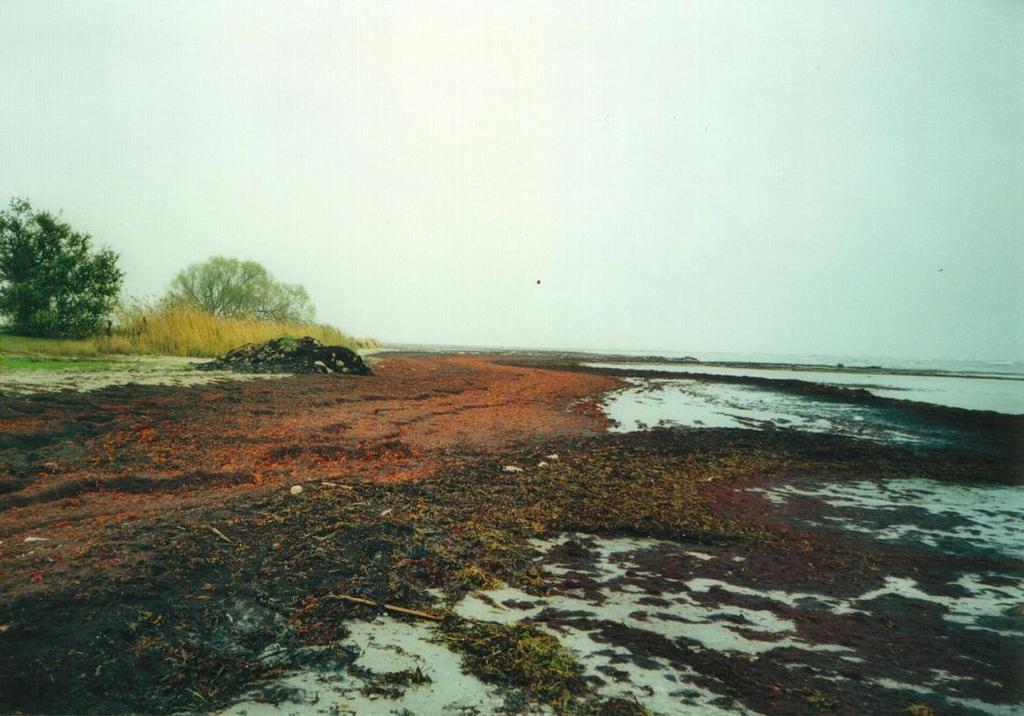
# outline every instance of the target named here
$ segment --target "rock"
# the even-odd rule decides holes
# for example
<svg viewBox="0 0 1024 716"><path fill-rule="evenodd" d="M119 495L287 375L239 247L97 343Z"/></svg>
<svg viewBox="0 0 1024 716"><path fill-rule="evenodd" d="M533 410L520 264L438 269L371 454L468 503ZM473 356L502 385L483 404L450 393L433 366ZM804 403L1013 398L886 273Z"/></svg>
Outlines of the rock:
<svg viewBox="0 0 1024 716"><path fill-rule="evenodd" d="M524 471L521 467L510 465L504 465L502 471L508 473L521 473Z"/></svg>
<svg viewBox="0 0 1024 716"><path fill-rule="evenodd" d="M295 485L290 488L291 495L297 495L302 494L303 490L302 486L299 485Z"/></svg>
<svg viewBox="0 0 1024 716"><path fill-rule="evenodd" d="M196 365L197 370L225 370L256 373L307 373L373 375L358 354L344 346L327 346L312 337L304 337L299 339L280 338L261 343L248 344L234 349L212 361Z"/></svg>

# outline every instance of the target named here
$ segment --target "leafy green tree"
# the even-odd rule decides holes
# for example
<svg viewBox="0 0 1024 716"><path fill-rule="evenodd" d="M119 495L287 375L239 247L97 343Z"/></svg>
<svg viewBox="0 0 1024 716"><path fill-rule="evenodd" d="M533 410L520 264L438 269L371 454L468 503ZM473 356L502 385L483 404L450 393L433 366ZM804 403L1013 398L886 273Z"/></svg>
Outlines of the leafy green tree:
<svg viewBox="0 0 1024 716"><path fill-rule="evenodd" d="M119 256L108 248L92 252L90 235L77 232L48 211L35 211L26 199L13 199L7 211L0 211L0 314L10 331L22 335L56 337L81 337L97 331L115 306L124 275L117 265Z"/></svg>
<svg viewBox="0 0 1024 716"><path fill-rule="evenodd" d="M308 322L313 320L314 310L308 294L302 286L279 283L260 263L223 257L213 257L205 262L189 266L174 277L165 300L170 305L194 306L217 316L240 317L295 322Z"/></svg>

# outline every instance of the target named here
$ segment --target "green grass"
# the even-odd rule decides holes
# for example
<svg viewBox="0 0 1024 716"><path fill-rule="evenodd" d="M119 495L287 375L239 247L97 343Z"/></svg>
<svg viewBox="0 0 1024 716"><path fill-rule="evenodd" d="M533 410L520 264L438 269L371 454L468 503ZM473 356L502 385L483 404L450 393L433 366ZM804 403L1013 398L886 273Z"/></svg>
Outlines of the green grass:
<svg viewBox="0 0 1024 716"><path fill-rule="evenodd" d="M82 360L35 357L13 357L2 355L0 359L0 372L24 370L104 370L110 367L110 362L101 360Z"/></svg>

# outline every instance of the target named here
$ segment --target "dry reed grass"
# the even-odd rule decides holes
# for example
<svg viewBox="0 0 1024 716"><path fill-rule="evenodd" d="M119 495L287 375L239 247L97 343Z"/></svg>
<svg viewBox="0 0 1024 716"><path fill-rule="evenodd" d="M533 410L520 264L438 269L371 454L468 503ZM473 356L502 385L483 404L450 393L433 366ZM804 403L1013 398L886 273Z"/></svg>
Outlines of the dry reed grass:
<svg viewBox="0 0 1024 716"><path fill-rule="evenodd" d="M216 317L198 309L148 306L143 304L122 308L109 335L103 335L83 340L61 340L0 336L0 353L57 356L94 356L107 354L215 357L246 343L259 342L285 336L297 338L309 335L326 344L346 346L353 349L378 347L374 339L357 339L346 335L334 327L318 324L302 324L239 318Z"/></svg>

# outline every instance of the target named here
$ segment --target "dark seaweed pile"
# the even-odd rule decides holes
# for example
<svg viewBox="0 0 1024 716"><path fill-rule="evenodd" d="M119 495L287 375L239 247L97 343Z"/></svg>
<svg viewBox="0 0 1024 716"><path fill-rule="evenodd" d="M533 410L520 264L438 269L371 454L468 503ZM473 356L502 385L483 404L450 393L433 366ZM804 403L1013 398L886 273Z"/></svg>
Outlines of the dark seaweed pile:
<svg viewBox="0 0 1024 716"><path fill-rule="evenodd" d="M372 374L360 356L350 349L342 346L327 346L312 337L295 339L284 337L261 343L248 344L232 350L215 360L195 366L199 370L225 370L255 373L312 373L368 375Z"/></svg>

